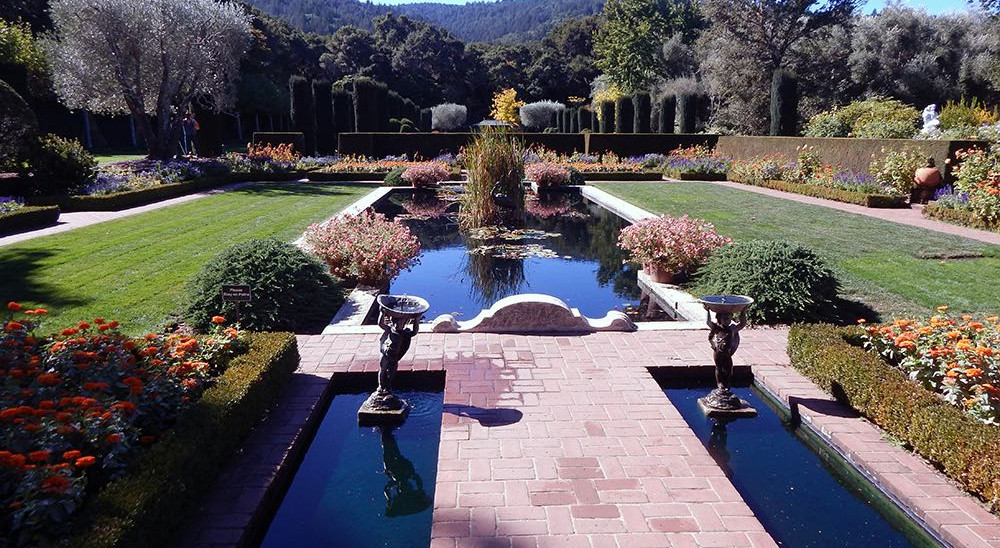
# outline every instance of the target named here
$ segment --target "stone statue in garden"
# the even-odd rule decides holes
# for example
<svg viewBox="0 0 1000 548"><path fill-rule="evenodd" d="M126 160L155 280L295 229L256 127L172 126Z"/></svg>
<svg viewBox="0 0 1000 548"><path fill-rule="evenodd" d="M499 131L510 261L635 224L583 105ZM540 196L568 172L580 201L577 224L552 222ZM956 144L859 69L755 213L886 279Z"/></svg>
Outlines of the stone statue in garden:
<svg viewBox="0 0 1000 548"><path fill-rule="evenodd" d="M926 135L935 132L939 129L940 123L938 111L936 104L930 104L922 111L923 127L921 130L921 134Z"/></svg>

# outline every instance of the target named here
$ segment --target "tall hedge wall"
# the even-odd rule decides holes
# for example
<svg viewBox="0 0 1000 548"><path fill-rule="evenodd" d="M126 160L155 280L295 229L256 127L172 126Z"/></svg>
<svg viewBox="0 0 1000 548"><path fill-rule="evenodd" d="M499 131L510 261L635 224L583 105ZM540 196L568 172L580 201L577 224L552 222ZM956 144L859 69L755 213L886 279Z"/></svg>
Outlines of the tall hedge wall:
<svg viewBox="0 0 1000 548"><path fill-rule="evenodd" d="M649 93L638 93L633 98L634 122L633 121L634 132L639 133L650 133L651 109L651 97Z"/></svg>
<svg viewBox="0 0 1000 548"><path fill-rule="evenodd" d="M291 98L290 115L293 127L304 135L304 150L300 151L303 155L314 155L316 148L316 122L312 88L310 82L301 76L292 76L289 81L290 94Z"/></svg>
<svg viewBox="0 0 1000 548"><path fill-rule="evenodd" d="M634 133L633 125L634 121L634 109L631 97L621 97L615 103L615 123L614 127L615 133Z"/></svg>
<svg viewBox="0 0 1000 548"><path fill-rule="evenodd" d="M336 148L336 128L334 119L331 82L324 80L317 80L312 83L312 87L315 109L316 131L316 148L318 154L325 155L334 153Z"/></svg>

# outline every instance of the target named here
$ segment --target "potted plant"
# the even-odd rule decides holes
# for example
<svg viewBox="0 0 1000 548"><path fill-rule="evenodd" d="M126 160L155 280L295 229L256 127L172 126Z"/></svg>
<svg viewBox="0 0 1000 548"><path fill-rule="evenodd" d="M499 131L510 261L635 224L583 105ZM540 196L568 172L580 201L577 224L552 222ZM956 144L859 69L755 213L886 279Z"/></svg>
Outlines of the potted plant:
<svg viewBox="0 0 1000 548"><path fill-rule="evenodd" d="M627 262L640 265L655 283L673 283L679 281L705 261L713 251L731 242L729 238L719 235L713 225L707 221L683 216L678 218L665 216L643 219L622 230L618 242L619 247L630 253L630 258Z"/></svg>

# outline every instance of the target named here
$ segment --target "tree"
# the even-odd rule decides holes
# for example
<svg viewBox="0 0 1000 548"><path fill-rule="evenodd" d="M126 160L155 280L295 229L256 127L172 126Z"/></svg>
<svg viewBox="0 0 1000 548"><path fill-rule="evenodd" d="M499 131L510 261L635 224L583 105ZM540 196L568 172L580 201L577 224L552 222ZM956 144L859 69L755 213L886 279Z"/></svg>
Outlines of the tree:
<svg viewBox="0 0 1000 548"><path fill-rule="evenodd" d="M660 72L659 49L670 32L667 20L660 11L656 0L608 0L604 9L605 22L596 36L594 47L597 58L597 66L626 94L646 89Z"/></svg>
<svg viewBox="0 0 1000 548"><path fill-rule="evenodd" d="M67 106L106 114L131 113L152 157L166 159L173 155L179 138L182 118L196 97L209 96L218 111L232 104L240 62L250 39L250 20L237 5L205 0L53 0L50 9L56 36L45 43L57 93Z"/></svg>
<svg viewBox="0 0 1000 548"><path fill-rule="evenodd" d="M341 28L329 38L326 44L326 52L321 55L320 63L327 75L334 81L349 77L361 76L373 78L379 80L386 80L390 73L389 61L384 52L377 46L375 37L370 32L351 26Z"/></svg>

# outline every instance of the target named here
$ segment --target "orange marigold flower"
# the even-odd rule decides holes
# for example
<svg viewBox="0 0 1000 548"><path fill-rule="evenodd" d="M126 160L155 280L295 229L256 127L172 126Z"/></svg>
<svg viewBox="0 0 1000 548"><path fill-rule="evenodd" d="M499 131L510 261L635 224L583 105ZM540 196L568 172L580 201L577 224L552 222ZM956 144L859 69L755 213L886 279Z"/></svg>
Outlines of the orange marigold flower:
<svg viewBox="0 0 1000 548"><path fill-rule="evenodd" d="M149 333L144 336L145 340L150 341L154 340L158 338L158 335L154 333Z"/></svg>
<svg viewBox="0 0 1000 548"><path fill-rule="evenodd" d="M77 450L70 450L65 452L64 452L62 456L64 460L71 461L80 458L82 455L81 451Z"/></svg>
<svg viewBox="0 0 1000 548"><path fill-rule="evenodd" d="M908 340L905 340L898 343L898 347L903 349L907 349L910 350L915 348L916 344L912 341Z"/></svg>
<svg viewBox="0 0 1000 548"><path fill-rule="evenodd" d="M1000 316L990 316L984 319L987 321L992 323L996 323L1000 322Z"/></svg>
<svg viewBox="0 0 1000 548"><path fill-rule="evenodd" d="M151 356L156 354L161 350L157 347L153 346L148 346L139 353L144 356Z"/></svg>
<svg viewBox="0 0 1000 548"><path fill-rule="evenodd" d="M70 487L70 482L64 475L53 475L43 480L41 486L42 490L46 492L61 493L66 491Z"/></svg>
<svg viewBox="0 0 1000 548"><path fill-rule="evenodd" d="M973 378L981 376L983 372L982 369L976 368L970 368L963 371L967 377Z"/></svg>
<svg viewBox="0 0 1000 548"><path fill-rule="evenodd" d="M945 337L951 340L956 340L960 338L961 336L961 332L956 330L953 330L946 333Z"/></svg>
<svg viewBox="0 0 1000 548"><path fill-rule="evenodd" d="M962 339L956 343L955 348L961 351L969 351L973 349L973 345L970 339Z"/></svg>
<svg viewBox="0 0 1000 548"><path fill-rule="evenodd" d="M74 464L80 468L86 468L96 464L96 458L93 456L84 456L77 459Z"/></svg>
<svg viewBox="0 0 1000 548"><path fill-rule="evenodd" d="M993 355L994 353L993 349L988 347L980 346L975 348L975 352L979 355L984 357L988 357Z"/></svg>
<svg viewBox="0 0 1000 548"><path fill-rule="evenodd" d="M937 309L938 312L943 314L943 313L947 312L948 308L948 306L946 305L940 305L942 306L938 306Z"/></svg>
<svg viewBox="0 0 1000 548"><path fill-rule="evenodd" d="M222 316L214 316L211 318L211 322L215 324L220 324L225 323L226 319Z"/></svg>
<svg viewBox="0 0 1000 548"><path fill-rule="evenodd" d="M29 452L28 456L29 460L36 462L41 462L49 460L50 455L50 451L40 450L38 451Z"/></svg>

